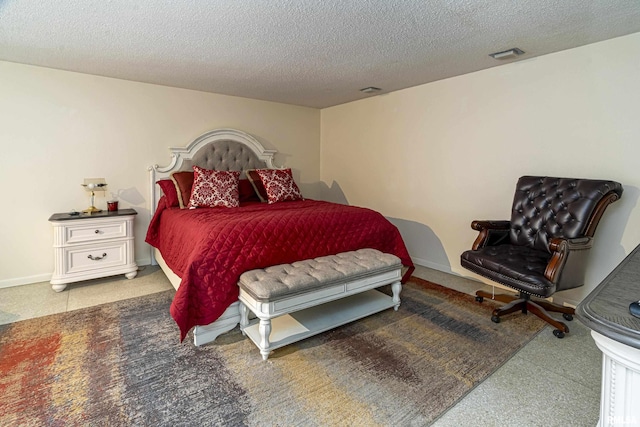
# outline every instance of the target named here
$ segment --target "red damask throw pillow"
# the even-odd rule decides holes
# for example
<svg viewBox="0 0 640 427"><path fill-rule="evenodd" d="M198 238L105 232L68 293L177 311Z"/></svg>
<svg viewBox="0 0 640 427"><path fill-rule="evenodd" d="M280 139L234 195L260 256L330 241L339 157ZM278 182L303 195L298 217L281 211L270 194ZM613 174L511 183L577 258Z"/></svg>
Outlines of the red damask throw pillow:
<svg viewBox="0 0 640 427"><path fill-rule="evenodd" d="M215 207L239 207L239 171L219 171L203 169L197 166L193 166L194 174L194 181L188 208Z"/></svg>
<svg viewBox="0 0 640 427"><path fill-rule="evenodd" d="M288 169L256 169L257 172L265 188L268 198L268 203L270 204L278 202L299 200L303 200L301 193L293 178L291 169L287 168Z"/></svg>

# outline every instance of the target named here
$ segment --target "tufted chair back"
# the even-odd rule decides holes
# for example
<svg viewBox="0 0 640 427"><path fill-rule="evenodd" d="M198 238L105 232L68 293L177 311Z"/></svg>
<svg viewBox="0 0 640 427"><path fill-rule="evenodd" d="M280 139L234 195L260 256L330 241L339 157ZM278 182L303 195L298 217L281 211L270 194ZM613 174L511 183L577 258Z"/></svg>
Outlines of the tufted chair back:
<svg viewBox="0 0 640 427"><path fill-rule="evenodd" d="M612 191L620 196L622 192L622 187L619 183L611 181L582 179L524 176L518 180L513 201L509 237L512 245L526 246L541 251L551 252L549 244L552 238L559 237L570 239L584 236L592 238L602 211L598 205L603 199L604 195ZM594 219L594 213L599 213L598 217Z"/></svg>

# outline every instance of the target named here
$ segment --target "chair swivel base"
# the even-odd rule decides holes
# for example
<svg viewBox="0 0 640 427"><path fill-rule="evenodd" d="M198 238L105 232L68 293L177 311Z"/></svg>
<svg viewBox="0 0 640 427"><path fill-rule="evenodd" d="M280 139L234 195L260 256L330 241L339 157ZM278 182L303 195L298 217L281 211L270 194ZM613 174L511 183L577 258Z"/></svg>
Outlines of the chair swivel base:
<svg viewBox="0 0 640 427"><path fill-rule="evenodd" d="M500 323L500 316L520 311L525 314L531 312L540 318L556 328L552 333L559 338L563 338L567 332L569 334L569 329L565 323L557 321L550 316L548 311L562 313L565 320L571 321L575 312L574 308L557 305L544 300L532 301L530 295L521 292L519 296L503 294L494 294L480 290L476 292L476 301L483 302L484 298L493 299L507 304L505 306L498 308L493 311L491 320L496 323Z"/></svg>

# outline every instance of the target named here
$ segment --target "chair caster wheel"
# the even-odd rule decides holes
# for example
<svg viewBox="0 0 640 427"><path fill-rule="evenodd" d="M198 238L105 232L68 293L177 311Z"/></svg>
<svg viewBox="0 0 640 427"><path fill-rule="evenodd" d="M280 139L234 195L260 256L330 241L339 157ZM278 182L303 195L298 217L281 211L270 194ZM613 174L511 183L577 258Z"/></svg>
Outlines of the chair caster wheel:
<svg viewBox="0 0 640 427"><path fill-rule="evenodd" d="M565 334L564 332L558 329L555 329L553 332L553 333L556 337L560 339L564 338Z"/></svg>
<svg viewBox="0 0 640 427"><path fill-rule="evenodd" d="M568 321L572 321L573 320L573 316L570 314L564 313L563 316L564 319Z"/></svg>
<svg viewBox="0 0 640 427"><path fill-rule="evenodd" d="M476 296L475 299L477 302L482 303L484 299L482 296Z"/></svg>
<svg viewBox="0 0 640 427"><path fill-rule="evenodd" d="M492 322L496 323L500 323L500 319L499 316L493 315L491 318Z"/></svg>

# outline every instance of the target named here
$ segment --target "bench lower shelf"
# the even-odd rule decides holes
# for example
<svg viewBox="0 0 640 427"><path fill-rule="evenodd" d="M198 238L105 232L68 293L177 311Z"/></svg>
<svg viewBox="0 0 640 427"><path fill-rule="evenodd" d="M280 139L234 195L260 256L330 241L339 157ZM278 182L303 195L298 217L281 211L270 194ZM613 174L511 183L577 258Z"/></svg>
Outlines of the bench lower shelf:
<svg viewBox="0 0 640 427"><path fill-rule="evenodd" d="M269 336L269 345L268 350L270 351L365 317L395 306L392 297L373 289L364 292L271 319L271 332ZM259 328L259 322L254 321L244 328L244 333L262 350L260 343L261 339Z"/></svg>

